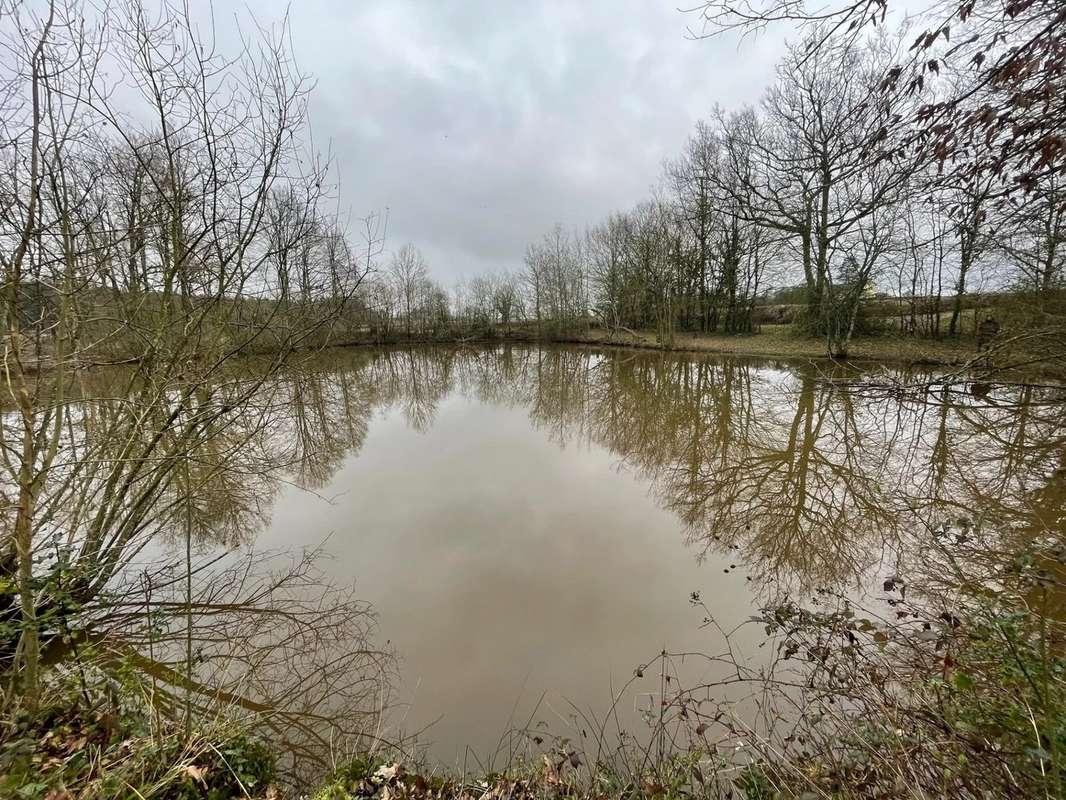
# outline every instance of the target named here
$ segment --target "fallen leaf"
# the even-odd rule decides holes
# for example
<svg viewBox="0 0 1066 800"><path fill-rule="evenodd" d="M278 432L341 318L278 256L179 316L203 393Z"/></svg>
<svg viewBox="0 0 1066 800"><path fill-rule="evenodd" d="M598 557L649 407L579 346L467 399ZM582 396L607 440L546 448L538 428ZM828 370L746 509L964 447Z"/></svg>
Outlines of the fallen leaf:
<svg viewBox="0 0 1066 800"><path fill-rule="evenodd" d="M193 764L190 764L183 767L181 771L182 775L187 778L190 778L198 782L206 788L207 784L204 776L207 772L207 768L198 766Z"/></svg>

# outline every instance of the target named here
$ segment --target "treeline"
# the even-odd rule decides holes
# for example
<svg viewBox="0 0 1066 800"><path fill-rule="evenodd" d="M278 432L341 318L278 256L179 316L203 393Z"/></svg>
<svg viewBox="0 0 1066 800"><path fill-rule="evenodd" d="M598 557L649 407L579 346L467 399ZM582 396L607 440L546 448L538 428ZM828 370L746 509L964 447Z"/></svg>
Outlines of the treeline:
<svg viewBox="0 0 1066 800"><path fill-rule="evenodd" d="M420 303L410 303L409 280L398 278L397 266L372 292L382 323L415 315L417 331L445 330L448 324L506 325L523 319L542 337L570 333L589 327L654 330L660 343L669 346L677 332L747 333L765 321L789 321L801 333L823 337L830 355L845 355L856 332L888 328L903 336L954 337L973 328L978 312L974 297L995 298L983 313L996 313L1016 334L1053 342L1066 317L1066 193L1063 186L1063 113L1052 102L1063 72L1061 60L1040 56L1057 41L1056 5L1036 3L998 16L990 11L976 21L962 9L954 32L929 9L929 31L867 29L858 4L829 15L856 24L843 28L813 23L787 51L760 102L734 110L716 108L696 126L677 157L667 162L652 197L581 231L558 224L527 248L522 271L476 278L449 291L424 279Z"/></svg>
<svg viewBox="0 0 1066 800"><path fill-rule="evenodd" d="M353 225L332 211L327 165L303 147L307 79L293 71L249 74L248 86L275 92L280 116L268 126L246 97L208 79L210 64L188 56L175 63L144 61L123 69L123 81L136 88L169 71L142 124L132 124L125 107L80 98L98 68L112 64L121 48L142 49L169 34L136 9L126 30L90 51L60 13L34 21L49 34L39 51L13 29L9 41L17 67L5 77L13 98L71 97L52 118L29 102L13 103L6 163L14 212L5 218L5 239L10 245L3 283L11 340L36 358L94 361L140 358L146 349L169 357L183 350L194 330L197 350L271 351L312 344L476 336L490 328L528 321L545 337L587 326L651 330L668 346L678 331L746 333L773 316L757 311L785 293L794 309L776 318L825 339L830 354L845 355L872 294L890 300L892 325L901 333L939 337L959 335L967 298L975 293L1021 293L1019 325L1042 327L1061 321L1066 199L1052 151L1045 169L1017 178L1002 169L956 169L953 151L912 148L913 119L932 98L957 96L974 76L936 68L939 84L901 90L893 80L910 53L902 34L836 39L817 29L789 49L761 103L732 111L717 109L698 124L649 199L581 231L558 224L527 248L522 271L478 276L451 286L432 280L425 258L412 243L385 255L386 219L374 214ZM970 135L969 161L991 160L997 139ZM267 55L278 61L281 46L274 40ZM873 312L887 318L883 302Z"/></svg>
<svg viewBox="0 0 1066 800"><path fill-rule="evenodd" d="M179 351L192 313L200 349L218 346L263 352L310 344L469 337L524 321L542 337L589 327L654 330L660 343L670 346L677 332L746 333L775 316L758 312L787 294L793 309L777 318L825 339L828 353L845 355L872 295L891 301L891 323L900 333L938 337L959 335L967 298L976 292L1024 295L1014 312L1021 327L1042 327L1061 320L1066 200L1061 177L1053 169L1031 176L1022 191L1006 192L1001 173L953 169L934 156L903 146L923 93L885 90L886 80L907 50L901 36L823 43L817 31L790 48L760 103L733 111L718 109L696 124L681 153L666 164L652 197L581 231L558 224L527 248L522 271L476 276L449 286L433 279L425 258L412 243L385 254L386 219L374 214L351 225L331 211L327 168L291 137L262 165L249 161L277 132L250 125L222 128L195 118L198 103L234 123L256 112L217 86L198 89L189 81L194 69L173 78L176 100L161 98L152 117L168 123L109 131L121 110L72 103L35 166L45 180L8 220L8 241L15 244L3 283L16 339L35 355L96 361L142 357L144 348ZM296 134L304 124L304 77L291 74L280 127ZM38 90L77 92L41 71ZM35 165L12 149L9 168L28 174ZM33 54L29 55L14 82L33 81ZM161 66L149 64L126 76L135 85ZM159 34L144 27L131 33L133 46ZM28 134L35 127L32 115L12 118ZM883 302L871 311L883 322L889 317Z"/></svg>
<svg viewBox="0 0 1066 800"><path fill-rule="evenodd" d="M350 318L350 332L357 336L363 333L378 341L393 341L398 339L449 338L485 333L498 323L504 326L525 319L526 298L518 276L506 273L477 276L448 287L432 278L429 265L419 249L410 243L401 246L382 267L371 271L356 298Z"/></svg>
<svg viewBox="0 0 1066 800"><path fill-rule="evenodd" d="M708 120L698 122L680 155L666 165L659 188L651 198L584 231L567 235L559 225L527 251L525 281L532 315L566 324L591 313L605 326L653 329L667 345L677 330L735 333L753 330L756 306L770 289L793 287L803 310L796 321L802 330L825 337L830 354L844 355L861 319L863 300L875 294L893 298L900 329L911 334L958 335L965 296L975 290L1022 293L1032 313L1026 324L1046 324L1046 312L1061 313L1066 202L1061 179L1052 168L1029 175L1023 190L1012 191L1001 170L954 169L934 152L921 153L904 145L912 130L900 122L912 118L929 95L919 90L894 92L888 84L908 54L903 36L826 41L826 31L818 30L788 50L761 102L732 112L716 108ZM970 149L995 146L992 135L968 139ZM949 81L969 80L954 71Z"/></svg>
<svg viewBox="0 0 1066 800"><path fill-rule="evenodd" d="M239 52L229 64L202 54L185 12L163 5L157 16L137 3L122 11L87 13L81 30L74 22L84 9L74 4L51 4L38 16L18 7L0 12L0 31L11 56L0 79L7 98L6 143L0 150L0 180L11 205L0 221L3 249L2 297L7 341L26 369L111 360L208 358L247 351L280 351L320 342L348 320L363 282L383 247L384 219L375 213L353 227L333 210L329 167L308 145L306 102L311 81L293 69L279 31L265 31L256 51ZM123 97L96 96L99 73L114 69Z"/></svg>
<svg viewBox="0 0 1066 800"><path fill-rule="evenodd" d="M86 668L111 669L113 658L144 667L144 653L171 660L158 669L217 702L231 669L213 672L178 644L193 627L195 506L232 476L234 457L253 437L237 433L236 420L246 413L263 422L265 412L249 403L294 350L334 340L359 319L360 293L382 250L384 219L373 214L354 227L333 211L329 164L312 150L307 122L309 79L295 68L286 28L261 27L246 15L236 19L249 33L235 50L223 54L197 34L200 23L183 4L130 2L112 6L56 0L40 4L0 4L0 92L4 134L0 142L0 302L5 412L0 419L0 657L0 718L37 713L49 673L92 650L99 658ZM256 685L266 682L260 622L274 614L285 580L253 587L238 580L226 605L228 624L246 625L248 647L258 647ZM284 675L299 672L284 651L328 617L330 630L367 630L366 610L327 592L312 617L285 616L303 632L279 639L274 665L288 660ZM185 538L184 564L162 563L135 588L118 585L145 548L175 530ZM118 405L97 395L82 366L124 360ZM235 380L231 369L238 356L266 352L252 378ZM95 635L103 619L118 632L100 653ZM164 711L188 719L201 711L188 699ZM238 499L229 508L235 519L245 512ZM182 585L180 601L163 595ZM235 642L233 631L210 640ZM71 442L71 431L94 431ZM350 636L358 650L367 636Z"/></svg>

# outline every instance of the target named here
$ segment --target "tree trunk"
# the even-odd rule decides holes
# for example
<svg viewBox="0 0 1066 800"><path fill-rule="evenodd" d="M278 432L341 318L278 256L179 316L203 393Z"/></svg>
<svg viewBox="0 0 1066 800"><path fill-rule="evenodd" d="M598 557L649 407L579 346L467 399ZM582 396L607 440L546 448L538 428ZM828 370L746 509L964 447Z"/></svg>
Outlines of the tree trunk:
<svg viewBox="0 0 1066 800"><path fill-rule="evenodd" d="M966 286L966 280L970 265L971 258L969 247L964 244L960 261L960 269L953 305L952 315L950 320L948 333L950 337L956 336L958 331L958 325L962 309L962 301Z"/></svg>

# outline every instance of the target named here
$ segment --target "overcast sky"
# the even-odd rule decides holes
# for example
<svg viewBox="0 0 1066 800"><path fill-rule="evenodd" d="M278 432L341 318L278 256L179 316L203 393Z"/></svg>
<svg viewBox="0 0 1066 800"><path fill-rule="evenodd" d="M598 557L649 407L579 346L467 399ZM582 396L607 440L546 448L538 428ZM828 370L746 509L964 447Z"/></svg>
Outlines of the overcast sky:
<svg viewBox="0 0 1066 800"><path fill-rule="evenodd" d="M770 79L783 46L781 34L741 42L735 37L693 41L685 31L699 19L679 11L675 0L299 0L290 7L292 39L299 67L318 81L312 100L312 125L318 148L329 144L336 158L343 200L357 215L387 206L390 210L389 247L412 241L423 250L438 281L520 265L527 242L538 238L557 221L569 227L595 222L613 210L628 208L647 195L660 174L663 158L676 156L694 124L717 103L730 108L758 99ZM283 17L285 2L254 3L254 14L263 23ZM216 19L248 7L240 1L215 2Z"/></svg>

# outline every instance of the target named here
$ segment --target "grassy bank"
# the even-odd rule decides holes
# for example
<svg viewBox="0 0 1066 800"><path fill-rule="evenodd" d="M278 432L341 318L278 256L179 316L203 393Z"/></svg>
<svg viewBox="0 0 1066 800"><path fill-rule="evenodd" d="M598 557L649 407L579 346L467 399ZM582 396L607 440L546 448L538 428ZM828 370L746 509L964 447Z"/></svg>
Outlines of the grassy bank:
<svg viewBox="0 0 1066 800"><path fill-rule="evenodd" d="M791 325L764 325L757 334L735 335L678 332L670 346L662 346L653 331L609 330L595 326L575 330L538 327L531 323L520 323L507 326L451 327L435 332L411 336L353 337L340 346L397 345L447 343L472 344L510 342L575 344L687 353L702 353L741 357L828 360L823 339L796 334ZM963 336L953 339L932 339L887 333L853 338L847 361L857 363L879 363L902 366L932 366L965 371L992 372L1005 379L1066 381L1066 348L1053 348L1054 337L1023 338L1019 341L1006 341L989 355L979 352L973 336Z"/></svg>
<svg viewBox="0 0 1066 800"><path fill-rule="evenodd" d="M793 324L763 324L753 334L724 334L677 331L669 345L661 345L654 330L606 329L589 318L568 323L522 321L507 324L453 320L406 331L401 325L371 326L358 315L335 309L295 306L279 313L273 303L244 300L236 303L222 302L201 320L201 344L182 344L204 358L216 357L219 348L241 356L271 355L290 350L312 350L333 346L395 346L429 344L472 344L510 342L578 344L767 358L827 359L825 339L799 334ZM956 338L930 338L905 334L881 320L874 328L879 333L854 336L849 348L847 361L981 370L1006 371L1019 378L1066 380L1066 330L1042 327L1023 334L1004 332L990 355L979 353L972 326ZM84 367L134 363L145 357L143 332L159 327L154 310L137 307L138 317L116 328L110 323L97 323L91 338L95 343L78 354L76 360ZM48 366L51 346L28 347L26 364ZM159 353L171 358L170 348L179 347L183 360L192 355L164 336ZM103 319L124 319L123 314L100 301Z"/></svg>
<svg viewBox="0 0 1066 800"><path fill-rule="evenodd" d="M879 363L904 366L931 366L996 374L1000 377L1024 380L1066 380L1066 348L1054 348L1054 337L1035 337L1003 343L987 355L979 352L972 337L935 340L887 334L857 337L852 340L847 361L855 363ZM641 331L611 332L598 328L557 338L566 342L748 357L828 360L824 340L798 335L787 325L766 325L758 334L732 335L692 333L677 333L672 345L664 347L658 343L653 332Z"/></svg>
<svg viewBox="0 0 1066 800"><path fill-rule="evenodd" d="M296 350L315 350L324 347L394 347L442 344L477 344L520 343L576 344L684 353L702 353L741 357L828 360L823 341L817 338L797 336L788 325L764 326L760 333L741 335L678 333L672 345L664 346L657 341L655 333L647 331L611 332L601 328L573 331L537 331L535 326L522 324L505 327L448 328L440 331L408 335L394 334L386 336L358 335L308 344ZM957 367L964 368L976 361L980 355L971 339L933 340L899 336L883 336L855 338L847 360L858 363L871 362L897 365ZM1043 359L1014 370L1032 377L1066 378L1066 367ZM131 363L129 358L93 363L91 367ZM249 356L270 355L271 349L248 351ZM1013 357L1006 366L1018 359Z"/></svg>
<svg viewBox="0 0 1066 800"><path fill-rule="evenodd" d="M766 325L759 333L746 335L724 335L693 333L678 333L672 345L666 349L685 352L702 352L740 356L817 359L826 358L825 342L820 339L795 335L789 325ZM855 338L848 360L913 364L960 365L975 357L976 349L972 340L924 340L911 337L886 336ZM575 341L593 344L609 344L661 349L653 332L612 333L602 329L594 329L573 337Z"/></svg>

